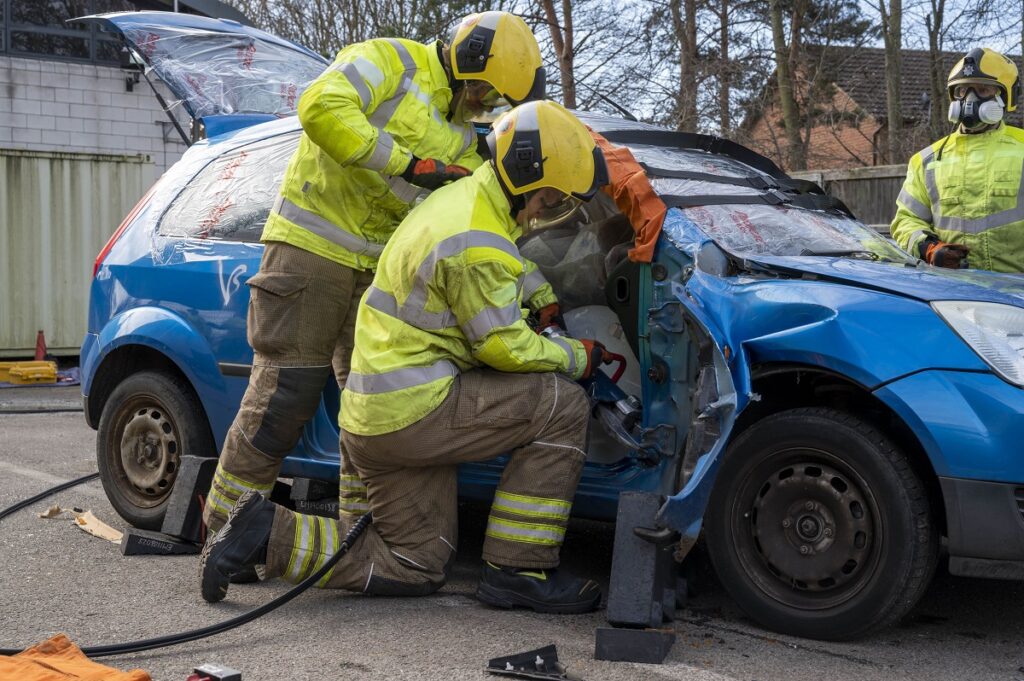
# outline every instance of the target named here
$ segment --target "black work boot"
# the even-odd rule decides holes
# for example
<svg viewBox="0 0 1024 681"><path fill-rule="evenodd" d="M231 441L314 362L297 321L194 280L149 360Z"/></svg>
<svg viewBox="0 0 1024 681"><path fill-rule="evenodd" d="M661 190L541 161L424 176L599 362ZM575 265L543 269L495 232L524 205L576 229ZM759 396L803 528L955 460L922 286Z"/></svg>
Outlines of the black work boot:
<svg viewBox="0 0 1024 681"><path fill-rule="evenodd" d="M212 603L224 600L231 577L255 565L265 563L267 547L275 514L275 505L263 498L258 492L251 490L244 493L234 505L224 525L205 545L201 555L200 566L201 590L203 599Z"/></svg>
<svg viewBox="0 0 1024 681"><path fill-rule="evenodd" d="M601 598L601 590L596 582L576 577L567 572L554 569L519 569L484 563L476 595L477 599L489 605L504 608L524 607L543 613L572 614L589 612L598 608Z"/></svg>

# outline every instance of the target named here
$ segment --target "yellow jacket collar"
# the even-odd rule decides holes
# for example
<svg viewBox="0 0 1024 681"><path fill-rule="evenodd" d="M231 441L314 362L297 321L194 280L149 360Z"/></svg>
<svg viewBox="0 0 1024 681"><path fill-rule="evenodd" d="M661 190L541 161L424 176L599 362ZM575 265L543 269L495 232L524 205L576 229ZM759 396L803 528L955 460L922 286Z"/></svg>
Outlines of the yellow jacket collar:
<svg viewBox="0 0 1024 681"><path fill-rule="evenodd" d="M439 47L443 43L436 40L427 51L427 57L430 70L431 81L437 85L432 93L432 100L443 116L447 115L451 108L453 96L449 83L449 77L439 55Z"/></svg>
<svg viewBox="0 0 1024 681"><path fill-rule="evenodd" d="M483 196L487 199L495 215L500 216L502 224L510 238L515 242L522 234L521 228L511 215L511 205L500 184L493 166L490 162L485 161L473 174L471 181L477 183Z"/></svg>

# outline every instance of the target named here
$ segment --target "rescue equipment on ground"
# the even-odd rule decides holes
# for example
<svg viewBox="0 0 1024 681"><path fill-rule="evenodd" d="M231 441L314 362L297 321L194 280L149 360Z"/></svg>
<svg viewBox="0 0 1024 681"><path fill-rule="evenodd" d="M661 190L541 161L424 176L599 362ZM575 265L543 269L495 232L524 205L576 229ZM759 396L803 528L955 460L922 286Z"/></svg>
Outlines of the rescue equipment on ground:
<svg viewBox="0 0 1024 681"><path fill-rule="evenodd" d="M19 385L24 385L42 383L57 383L57 364L52 361L23 361L21 362L0 362L0 382L8 382Z"/></svg>
<svg viewBox="0 0 1024 681"><path fill-rule="evenodd" d="M79 650L91 658L119 655L171 646L202 639L218 634L248 623L274 610L290 601L323 578L340 560L372 521L371 515L367 513L358 519L350 529L337 550L317 571L285 593L263 605L243 614L219 623L180 633L123 643L84 647ZM95 479L99 473L93 473L56 486L0 511L0 520L33 503L58 492ZM0 648L0 656L16 656L25 651L18 648Z"/></svg>

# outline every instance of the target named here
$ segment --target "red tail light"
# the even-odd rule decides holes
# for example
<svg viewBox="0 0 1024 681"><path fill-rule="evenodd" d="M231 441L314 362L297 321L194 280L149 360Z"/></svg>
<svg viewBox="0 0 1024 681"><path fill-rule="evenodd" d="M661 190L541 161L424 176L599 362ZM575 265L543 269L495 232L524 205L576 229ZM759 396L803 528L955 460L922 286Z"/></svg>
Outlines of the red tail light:
<svg viewBox="0 0 1024 681"><path fill-rule="evenodd" d="M98 254L94 263L93 278L95 278L102 263L116 242L148 201L156 186L157 185L153 185L132 209L106 243Z"/></svg>

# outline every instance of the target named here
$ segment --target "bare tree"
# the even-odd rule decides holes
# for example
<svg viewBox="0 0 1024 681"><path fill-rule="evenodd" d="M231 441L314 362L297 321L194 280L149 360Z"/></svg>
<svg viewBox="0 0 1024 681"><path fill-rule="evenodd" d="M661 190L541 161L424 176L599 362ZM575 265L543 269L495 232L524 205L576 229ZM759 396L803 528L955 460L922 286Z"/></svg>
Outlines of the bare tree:
<svg viewBox="0 0 1024 681"><path fill-rule="evenodd" d="M794 80L792 55L798 49L799 41L800 2L795 3L791 21L790 44L787 50L785 28L784 30L781 0L770 0L769 8L775 58L778 95L787 141L788 168L794 170L806 169L806 156L800 133L799 113L794 92Z"/></svg>
<svg viewBox="0 0 1024 681"><path fill-rule="evenodd" d="M886 158L889 163L902 159L904 154L902 137L903 119L901 103L901 91L902 13L902 0L876 0L876 7L879 13L885 52L885 75L887 111L886 121L888 142Z"/></svg>
<svg viewBox="0 0 1024 681"><path fill-rule="evenodd" d="M697 0L670 0L669 5L675 34L679 41L679 85L677 99L678 112L677 117L679 130L692 132L697 130L698 122L697 102L698 76L697 23Z"/></svg>
<svg viewBox="0 0 1024 681"><path fill-rule="evenodd" d="M571 0L561 0L562 13L560 18L555 8L554 0L538 0L542 10L549 32L559 72L563 103L568 108L577 108L576 87L574 69L574 56L573 8Z"/></svg>

